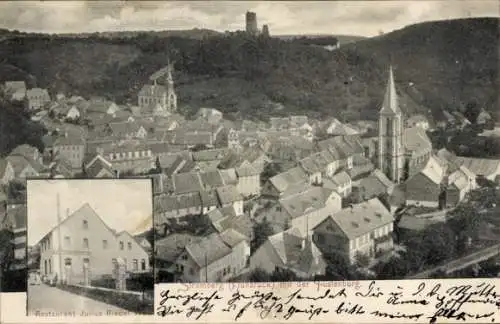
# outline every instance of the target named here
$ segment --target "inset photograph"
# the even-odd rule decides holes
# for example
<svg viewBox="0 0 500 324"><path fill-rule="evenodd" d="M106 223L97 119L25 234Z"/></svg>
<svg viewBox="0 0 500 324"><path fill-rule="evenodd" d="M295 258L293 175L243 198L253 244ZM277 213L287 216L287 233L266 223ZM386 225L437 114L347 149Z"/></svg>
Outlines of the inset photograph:
<svg viewBox="0 0 500 324"><path fill-rule="evenodd" d="M73 316L105 316L135 314L153 314L154 285L153 281L152 184L151 179L96 179L90 180L59 179L55 180L27 180L27 243L34 260L34 266L29 268L27 294L28 298L27 307L28 315L36 316L57 313Z"/></svg>

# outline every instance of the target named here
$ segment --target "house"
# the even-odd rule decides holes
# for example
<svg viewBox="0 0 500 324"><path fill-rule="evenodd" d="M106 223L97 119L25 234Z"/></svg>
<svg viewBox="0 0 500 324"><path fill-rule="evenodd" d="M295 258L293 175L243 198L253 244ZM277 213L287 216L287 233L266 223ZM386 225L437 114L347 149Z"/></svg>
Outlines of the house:
<svg viewBox="0 0 500 324"><path fill-rule="evenodd" d="M173 233L163 238L155 238L154 248L155 252L155 270L157 274L158 281L163 282L165 281L172 282L176 279L175 277L179 274L178 265L176 268L176 262L179 257L185 250L186 246L195 242L198 242L204 238L185 233Z"/></svg>
<svg viewBox="0 0 500 324"><path fill-rule="evenodd" d="M50 178L72 178L75 173L70 161L69 161L63 157L58 156L54 160L50 162L49 167L49 172Z"/></svg>
<svg viewBox="0 0 500 324"><path fill-rule="evenodd" d="M296 274L299 278L310 279L317 275L322 275L325 273L326 263L320 251L309 236L305 238L301 235L297 229L293 228L268 237L266 241L255 251L250 258L250 269L260 269L268 273L272 273L277 270L284 269L291 271Z"/></svg>
<svg viewBox="0 0 500 324"><path fill-rule="evenodd" d="M452 162L460 166L464 166L473 173L477 176L481 176L489 180L494 181L497 176L500 175L500 160L498 159L473 158L468 157L455 157Z"/></svg>
<svg viewBox="0 0 500 324"><path fill-rule="evenodd" d="M418 127L426 131L430 128L429 120L423 115L419 114L412 116L406 120L406 127L409 128Z"/></svg>
<svg viewBox="0 0 500 324"><path fill-rule="evenodd" d="M243 197L235 185L225 185L225 186L219 187L215 189L219 202L220 207L232 206L235 210L237 216L243 214Z"/></svg>
<svg viewBox="0 0 500 324"><path fill-rule="evenodd" d="M48 150L53 157L60 156L68 160L71 164L74 169L81 169L83 161L85 156L86 148L86 142L82 135L74 132L64 132L62 135L57 137L54 142L52 146L52 151Z"/></svg>
<svg viewBox="0 0 500 324"><path fill-rule="evenodd" d="M466 194L473 190L477 188L476 178L474 174L464 166L461 166L453 172L447 176L446 183L447 181L446 196L446 206L451 207L455 206L459 203L465 198Z"/></svg>
<svg viewBox="0 0 500 324"><path fill-rule="evenodd" d="M225 156L218 165L218 169L227 169L236 168L248 163L257 171L260 173L262 173L266 164L272 161L265 153L263 150L257 147L248 147L240 151L229 150Z"/></svg>
<svg viewBox="0 0 500 324"><path fill-rule="evenodd" d="M248 163L234 169L238 178L238 182L237 187L238 190L242 195L244 197L256 196L260 195L260 172L253 167L250 163Z"/></svg>
<svg viewBox="0 0 500 324"><path fill-rule="evenodd" d="M65 119L72 120L77 120L81 117L81 113L79 109L78 109L76 105L71 105L65 112Z"/></svg>
<svg viewBox="0 0 500 324"><path fill-rule="evenodd" d="M275 208L275 212L269 214L270 221L275 224L282 224L284 229L288 225L292 227L297 228L302 232L304 236L326 217L331 214L341 210L342 206L342 200L339 194L332 190L320 187L310 187L310 188L285 198L279 200L279 204Z"/></svg>
<svg viewBox="0 0 500 324"><path fill-rule="evenodd" d="M33 88L26 91L26 98L27 106L29 110L37 110L42 108L51 101L48 91L45 89L37 88Z"/></svg>
<svg viewBox="0 0 500 324"><path fill-rule="evenodd" d="M121 143L116 143L100 145L95 151L112 164L114 169L120 172L131 171L135 173L147 172L154 167L154 159L147 145L137 141L128 141Z"/></svg>
<svg viewBox="0 0 500 324"><path fill-rule="evenodd" d="M369 200L375 198L383 199L389 195L391 195L394 189L395 185L384 173L377 169L376 169L369 174L369 176L362 178L356 186L356 193L360 196L357 198L361 201Z"/></svg>
<svg viewBox="0 0 500 324"><path fill-rule="evenodd" d="M491 115L484 109L481 109L481 110L479 114L476 119L475 123L479 125L484 125L493 120L492 119Z"/></svg>
<svg viewBox="0 0 500 324"><path fill-rule="evenodd" d="M7 156L7 160L14 169L15 179L21 180L25 180L26 178L35 177L39 176L45 168L43 165L38 162L19 155Z"/></svg>
<svg viewBox="0 0 500 324"><path fill-rule="evenodd" d="M89 160L88 162L84 163L84 173L87 178L114 178L118 176L118 172L114 171L112 164L104 158L99 154L94 154Z"/></svg>
<svg viewBox="0 0 500 324"><path fill-rule="evenodd" d="M36 161L40 163L42 162L42 156L37 148L27 144L23 144L18 146L11 151L10 155L12 156L16 155L19 156L23 156L27 158L28 159Z"/></svg>
<svg viewBox="0 0 500 324"><path fill-rule="evenodd" d="M290 194L294 193L303 189L309 186L309 178L302 168L296 167L276 175L267 180L262 190L262 195L269 198L278 199L285 197Z"/></svg>
<svg viewBox="0 0 500 324"><path fill-rule="evenodd" d="M193 152L192 155L193 160L196 164L201 170L212 170L217 168L219 164L224 158L227 155L228 151L226 148L218 148L220 149L202 150Z"/></svg>
<svg viewBox="0 0 500 324"><path fill-rule="evenodd" d="M24 81L6 81L4 85L4 90L8 97L12 100L18 101L22 101L25 99L27 90L26 85Z"/></svg>
<svg viewBox="0 0 500 324"><path fill-rule="evenodd" d="M197 242L193 242L185 246L184 250L177 259L176 266L179 276L179 280L185 282L219 282L226 281L238 275L246 267L248 259L250 255L250 246L243 235L232 229L229 229L221 233L214 233Z"/></svg>
<svg viewBox="0 0 500 324"><path fill-rule="evenodd" d="M139 123L135 122L131 122L125 121L127 122L116 122L108 123L105 127L105 131L108 135L113 136L120 139L134 139L132 138L142 139L146 138L148 133L144 126Z"/></svg>
<svg viewBox="0 0 500 324"><path fill-rule="evenodd" d="M0 158L0 184L5 185L6 185L11 181L15 179L15 171L11 163L8 159Z"/></svg>
<svg viewBox="0 0 500 324"><path fill-rule="evenodd" d="M181 218L187 215L198 215L205 214L218 207L219 204L217 195L215 191L198 191L189 193L169 195L171 194L162 194L155 196L153 200L154 210L154 221L156 227L166 223L171 219L176 219Z"/></svg>
<svg viewBox="0 0 500 324"><path fill-rule="evenodd" d="M350 195L352 190L352 181L350 175L346 171L342 171L338 173L325 180L324 187L334 190L344 198Z"/></svg>
<svg viewBox="0 0 500 324"><path fill-rule="evenodd" d="M37 244L40 248L40 274L48 276L56 275L60 282L65 282L71 284L89 284L93 280L112 275L118 258L124 259L127 272L137 273L151 271L148 253L144 249L128 232L124 231L117 233L107 225L88 203L70 214L45 235Z"/></svg>
<svg viewBox="0 0 500 324"><path fill-rule="evenodd" d="M215 124L219 123L222 119L224 114L220 111L216 109L210 108L200 108L195 116L195 119L201 119L211 124Z"/></svg>
<svg viewBox="0 0 500 324"><path fill-rule="evenodd" d="M244 214L238 215L237 214L233 206L226 206L228 207L218 208L212 210L206 214L212 224L213 228L219 233L221 233L228 229L232 229L236 231L245 236L249 243L253 240L254 236L254 232L253 228L254 224L252 220L248 214Z"/></svg>
<svg viewBox="0 0 500 324"><path fill-rule="evenodd" d="M142 234L134 236L134 238L145 251L149 252L152 250L152 246L150 242L146 237L145 234Z"/></svg>
<svg viewBox="0 0 500 324"><path fill-rule="evenodd" d="M344 255L353 263L356 261L358 255L365 255L371 257L393 248L393 241L392 237L393 227L393 217L381 202L376 198L369 200L342 210L327 217L313 229L313 241L321 251L335 251Z"/></svg>
<svg viewBox="0 0 500 324"><path fill-rule="evenodd" d="M268 150L266 152L271 158L275 160L288 161L297 161L310 155L314 152L314 148L311 144L311 142L299 136L295 136L291 135L287 136L269 134L267 137L270 143Z"/></svg>
<svg viewBox="0 0 500 324"><path fill-rule="evenodd" d="M85 117L89 119L96 123L99 119L103 118L107 115L113 115L119 111L119 107L114 102L105 100L97 100L89 100L85 105L84 113Z"/></svg>
<svg viewBox="0 0 500 324"><path fill-rule="evenodd" d="M5 218L1 219L0 228L10 231L13 236L14 250L14 256L15 260L24 261L26 257L26 253L27 219L27 210L25 204L8 204L6 211Z"/></svg>
<svg viewBox="0 0 500 324"><path fill-rule="evenodd" d="M436 157L431 156L428 160L424 168L414 175L409 178L405 183L406 197L407 204L412 205L417 205L429 207L441 207L444 200L442 184L446 173L446 171Z"/></svg>
<svg viewBox="0 0 500 324"><path fill-rule="evenodd" d="M309 183L318 185L322 183L322 175L324 170L321 166L317 164L315 158L312 156L310 156L305 158L298 161L298 165L302 168L309 178Z"/></svg>
<svg viewBox="0 0 500 324"><path fill-rule="evenodd" d="M324 135L338 136L351 135L355 135L360 133L355 129L346 124L341 123L338 119L333 118L324 122L320 122L317 128L317 135L321 136Z"/></svg>

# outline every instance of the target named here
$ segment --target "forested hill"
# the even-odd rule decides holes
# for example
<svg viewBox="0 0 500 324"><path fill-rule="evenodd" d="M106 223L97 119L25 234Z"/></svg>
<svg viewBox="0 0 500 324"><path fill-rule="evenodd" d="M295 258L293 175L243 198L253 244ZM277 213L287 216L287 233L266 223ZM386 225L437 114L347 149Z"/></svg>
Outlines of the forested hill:
<svg viewBox="0 0 500 324"><path fill-rule="evenodd" d="M291 40L286 41L275 38L251 38L242 33L235 33L198 39L172 36L165 37L152 34L143 34L133 37L101 37L94 35L85 38L42 36L9 37L0 43L0 71L1 81L14 78L12 70L18 76L21 71L39 86L85 96L104 95L119 102L136 102L135 94L152 73L166 64L168 55L175 63L175 78L181 108L191 111L201 106L218 108L224 111L259 118L278 114L305 113L312 117L333 115L343 119L374 118L380 105L387 76L388 64L392 62L403 108L409 114L414 112L433 113L437 116L442 109L452 110L463 109L468 105L478 104L493 112L498 112L498 64L499 18L479 18L423 23L377 37L358 41L331 52L316 46L310 46Z"/></svg>

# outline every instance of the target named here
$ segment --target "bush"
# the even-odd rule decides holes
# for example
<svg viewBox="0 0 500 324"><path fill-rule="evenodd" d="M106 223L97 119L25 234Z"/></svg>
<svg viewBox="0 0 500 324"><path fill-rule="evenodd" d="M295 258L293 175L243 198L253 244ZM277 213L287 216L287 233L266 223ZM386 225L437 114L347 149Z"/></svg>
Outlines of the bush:
<svg viewBox="0 0 500 324"><path fill-rule="evenodd" d="M63 285L58 285L58 288L73 293L103 302L110 305L113 305L138 314L153 314L154 308L153 300L147 299L141 300L140 296L125 293L121 293L117 291L108 291L92 288Z"/></svg>

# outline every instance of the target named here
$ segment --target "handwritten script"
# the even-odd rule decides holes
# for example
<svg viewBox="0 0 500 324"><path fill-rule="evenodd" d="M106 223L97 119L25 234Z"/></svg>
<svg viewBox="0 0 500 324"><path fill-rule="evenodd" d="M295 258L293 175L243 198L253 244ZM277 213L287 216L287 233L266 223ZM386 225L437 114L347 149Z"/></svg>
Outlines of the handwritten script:
<svg viewBox="0 0 500 324"><path fill-rule="evenodd" d="M186 322L198 321L216 322L223 321L245 322L259 320L282 322L298 322L311 321L327 323L337 320L355 323L392 322L403 323L439 323L443 322L478 323L497 323L500 319L500 291L495 284L496 280L484 280L471 279L467 280L385 281L358 282L354 285L319 282L290 283L285 287L273 287L276 283L268 283L271 287L265 287L246 283L216 284L212 286L201 286L194 284L162 284L157 288L156 315L170 322Z"/></svg>

